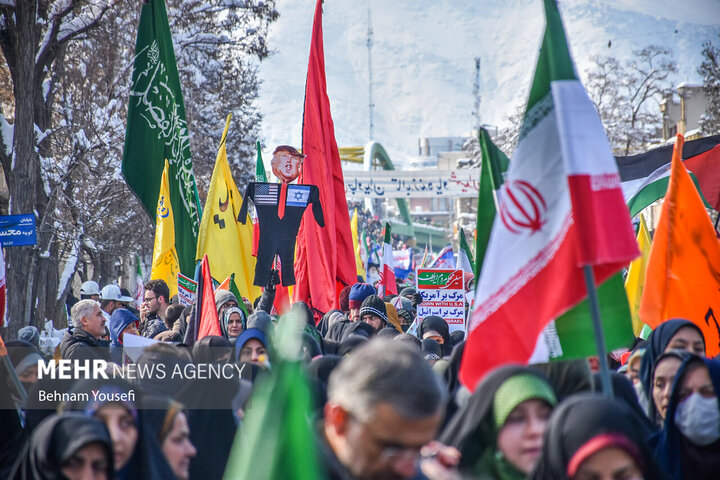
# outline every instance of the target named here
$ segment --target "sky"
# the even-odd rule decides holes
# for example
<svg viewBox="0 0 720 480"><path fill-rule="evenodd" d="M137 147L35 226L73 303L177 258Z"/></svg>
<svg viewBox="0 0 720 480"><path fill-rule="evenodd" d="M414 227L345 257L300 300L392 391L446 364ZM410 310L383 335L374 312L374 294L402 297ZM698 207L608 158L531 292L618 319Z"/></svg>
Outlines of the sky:
<svg viewBox="0 0 720 480"><path fill-rule="evenodd" d="M544 28L543 6L540 0L479 1L475 0L365 0L325 0L323 18L327 83L338 146L362 146L370 140L368 97L368 8L373 28L372 60L374 139L384 146L396 165L418 155L418 137L469 136L474 124L473 108L474 58L480 57L481 123L497 126L507 125L507 116L526 101ZM655 43L672 49L680 71L673 81L702 82L695 70L700 63L702 42L711 40L720 46L720 0L570 0L558 2L576 66L582 77L593 55L611 55L623 61L631 57L633 50ZM262 140L268 152L281 143L300 146L305 79L315 1L278 0L279 21L271 25L268 41L275 54L258 66L262 83L258 105L263 116Z"/></svg>

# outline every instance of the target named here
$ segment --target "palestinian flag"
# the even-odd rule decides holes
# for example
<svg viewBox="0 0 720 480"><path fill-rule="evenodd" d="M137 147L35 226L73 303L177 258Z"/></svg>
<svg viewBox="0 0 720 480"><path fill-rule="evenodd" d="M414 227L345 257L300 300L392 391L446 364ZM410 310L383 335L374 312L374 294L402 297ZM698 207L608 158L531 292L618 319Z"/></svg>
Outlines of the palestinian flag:
<svg viewBox="0 0 720 480"><path fill-rule="evenodd" d="M641 154L624 157L616 157L624 195L632 216L636 215L644 208L664 197L668 189L673 145L666 145ZM685 167L691 173L691 178L707 208L720 209L720 135L690 141L685 143L682 156Z"/></svg>

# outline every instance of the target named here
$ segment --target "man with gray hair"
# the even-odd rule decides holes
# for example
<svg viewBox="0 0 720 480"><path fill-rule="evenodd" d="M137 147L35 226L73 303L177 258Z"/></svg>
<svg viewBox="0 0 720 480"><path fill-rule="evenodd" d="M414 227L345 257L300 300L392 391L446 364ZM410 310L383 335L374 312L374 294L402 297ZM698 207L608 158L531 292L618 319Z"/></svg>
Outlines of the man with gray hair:
<svg viewBox="0 0 720 480"><path fill-rule="evenodd" d="M76 303L71 310L71 318L73 325L73 333L66 332L59 346L62 358L72 360L101 359L111 361L108 348L101 345L97 340L105 334L105 318L100 307L100 303L90 299L84 299Z"/></svg>
<svg viewBox="0 0 720 480"><path fill-rule="evenodd" d="M392 479L425 478L418 471L420 449L434 438L443 418L445 407L445 392L438 379L417 351L404 344L380 338L376 338L354 351L333 370L328 382L328 400L324 409L324 441L326 466L330 479Z"/></svg>

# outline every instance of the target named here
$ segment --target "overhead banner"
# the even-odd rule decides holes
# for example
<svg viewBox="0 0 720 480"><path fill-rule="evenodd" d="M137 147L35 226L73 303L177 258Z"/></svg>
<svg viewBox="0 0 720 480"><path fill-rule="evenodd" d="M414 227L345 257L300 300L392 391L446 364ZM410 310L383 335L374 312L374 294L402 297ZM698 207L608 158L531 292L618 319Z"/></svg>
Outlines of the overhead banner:
<svg viewBox="0 0 720 480"><path fill-rule="evenodd" d="M417 272L417 291L422 297L424 301L417 306L417 318L421 319L433 315L442 317L448 324L450 332L458 330L465 331L465 295L463 271L452 269L425 269L419 268Z"/></svg>
<svg viewBox="0 0 720 480"><path fill-rule="evenodd" d="M343 171L346 198L364 199L369 198L422 198L446 196L453 197L478 197L480 169L464 169L455 171L443 170L399 171L395 170L385 171Z"/></svg>

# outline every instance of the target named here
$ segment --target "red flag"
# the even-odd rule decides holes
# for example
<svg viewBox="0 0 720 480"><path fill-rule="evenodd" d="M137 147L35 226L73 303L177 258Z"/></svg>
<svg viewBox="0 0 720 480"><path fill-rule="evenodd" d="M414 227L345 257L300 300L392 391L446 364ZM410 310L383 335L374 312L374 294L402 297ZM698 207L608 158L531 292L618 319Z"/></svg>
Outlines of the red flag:
<svg viewBox="0 0 720 480"><path fill-rule="evenodd" d="M322 0L318 0L316 5L307 76L303 124L303 154L307 155L299 181L303 184L313 184L319 187L322 206L325 216L325 227L316 225L312 212L306 212L298 232L295 267L296 285L292 294L295 301L305 301L321 311L326 312L338 305L335 295L337 281L345 285L353 285L357 277L348 210L340 159L335 137L326 85L322 25Z"/></svg>
<svg viewBox="0 0 720 480"><path fill-rule="evenodd" d="M207 255L203 255L201 267L202 284L202 291L196 292L199 297L200 319L197 341L209 335L222 336L214 296L213 284Z"/></svg>
<svg viewBox="0 0 720 480"><path fill-rule="evenodd" d="M288 311L291 303L290 298L289 287L283 286L281 283L276 286L276 291L274 300L273 305L277 314L282 315ZM279 257L276 257L274 267L278 272L278 273L282 279L282 266Z"/></svg>

